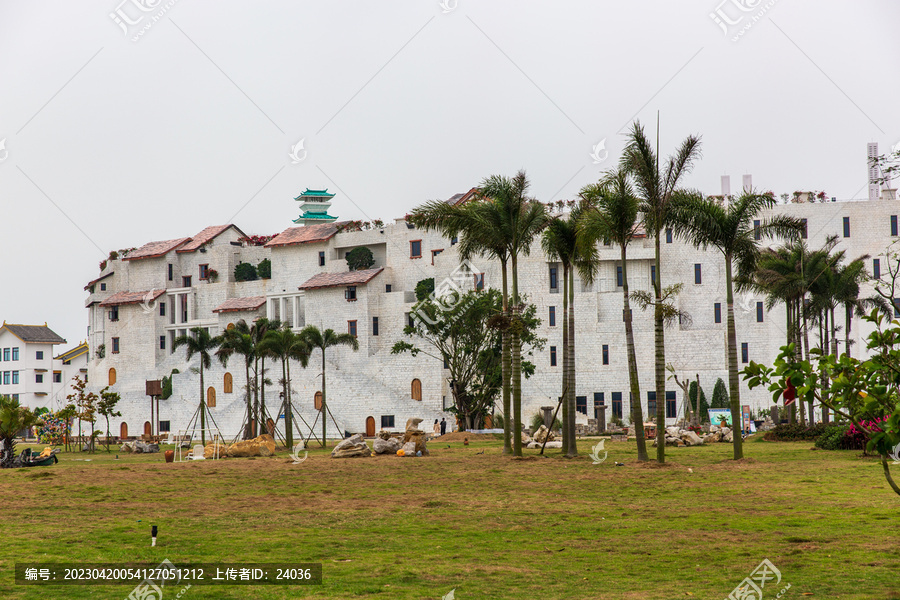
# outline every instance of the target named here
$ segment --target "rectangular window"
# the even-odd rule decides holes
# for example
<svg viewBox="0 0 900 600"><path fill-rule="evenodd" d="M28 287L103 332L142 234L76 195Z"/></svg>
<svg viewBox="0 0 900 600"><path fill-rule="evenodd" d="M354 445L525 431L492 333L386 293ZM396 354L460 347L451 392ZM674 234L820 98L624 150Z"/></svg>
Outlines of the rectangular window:
<svg viewBox="0 0 900 600"><path fill-rule="evenodd" d="M168 334L169 349L170 353L174 353L175 349L174 345L174 341L176 337L176 332L174 331L169 331Z"/></svg>
<svg viewBox="0 0 900 600"><path fill-rule="evenodd" d="M36 351L36 360L43 360L44 356L44 352L42 351Z"/></svg>
<svg viewBox="0 0 900 600"><path fill-rule="evenodd" d="M475 290L479 291L484 289L484 273L475 273L474 276L474 282Z"/></svg>
<svg viewBox="0 0 900 600"><path fill-rule="evenodd" d="M554 367L557 366L557 350L556 346L550 346L550 366Z"/></svg>
<svg viewBox="0 0 900 600"><path fill-rule="evenodd" d="M558 268L552 265L549 269L549 286L552 291L558 289Z"/></svg>
<svg viewBox="0 0 900 600"><path fill-rule="evenodd" d="M166 346L166 338L163 334L162 336L159 336L159 349L164 350L165 350Z"/></svg>
<svg viewBox="0 0 900 600"><path fill-rule="evenodd" d="M12 371L12 384L15 385L19 384L19 371Z"/></svg>
<svg viewBox="0 0 900 600"><path fill-rule="evenodd" d="M656 396L656 391L647 391L647 400L648 412L647 414L648 418L654 418L656 414L657 407Z"/></svg>
<svg viewBox="0 0 900 600"><path fill-rule="evenodd" d="M556 326L556 307L554 306L550 306L549 309L549 326Z"/></svg>
<svg viewBox="0 0 900 600"><path fill-rule="evenodd" d="M701 270L702 268L700 263L694 265L694 274L695 284L702 284L702 272Z"/></svg>
<svg viewBox="0 0 900 600"><path fill-rule="evenodd" d="M807 239L808 233L807 219L805 218L801 218L802 227L801 234L801 238L803 239Z"/></svg>
<svg viewBox="0 0 900 600"><path fill-rule="evenodd" d="M199 264L199 280L207 280L209 277L209 264Z"/></svg>
<svg viewBox="0 0 900 600"><path fill-rule="evenodd" d="M845 238L849 238L850 236L850 217L843 217L843 237Z"/></svg>
<svg viewBox="0 0 900 600"><path fill-rule="evenodd" d="M414 240L410 242L410 258L421 258L422 254L422 240Z"/></svg>
<svg viewBox="0 0 900 600"><path fill-rule="evenodd" d="M104 282L100 284L100 290L102 291L106 291L106 283Z"/></svg>
<svg viewBox="0 0 900 600"><path fill-rule="evenodd" d="M900 299L893 298L894 312L894 318L900 318Z"/></svg>
<svg viewBox="0 0 900 600"><path fill-rule="evenodd" d="M458 243L458 237L455 236L451 238L451 245L454 245Z"/></svg>
<svg viewBox="0 0 900 600"><path fill-rule="evenodd" d="M192 282L191 281L191 276L183 276L182 278L183 280L182 287L191 287Z"/></svg>
<svg viewBox="0 0 900 600"><path fill-rule="evenodd" d="M374 336L378 336L379 334L379 321L378 317L372 317L372 335Z"/></svg>
<svg viewBox="0 0 900 600"><path fill-rule="evenodd" d="M386 284L385 287L385 292L387 293L391 293L392 291L392 285L390 284Z"/></svg>
<svg viewBox="0 0 900 600"><path fill-rule="evenodd" d="M62 376L61 372L54 372L53 375L53 383L61 383L62 381Z"/></svg>
<svg viewBox="0 0 900 600"><path fill-rule="evenodd" d="M119 319L119 308L118 306L114 306L110 308L109 317L110 321L118 321Z"/></svg>
<svg viewBox="0 0 900 600"><path fill-rule="evenodd" d="M18 347L14 347L13 349L12 347L12 361L18 361L19 359L19 349Z"/></svg>
<svg viewBox="0 0 900 600"><path fill-rule="evenodd" d="M431 264L434 265L434 260L436 256L440 255L443 251L443 249L439 249L435 250L432 250L431 254L432 258L431 260Z"/></svg>
<svg viewBox="0 0 900 600"><path fill-rule="evenodd" d="M119 338L117 337L112 337L111 340L112 349L112 353L119 353Z"/></svg>
<svg viewBox="0 0 900 600"><path fill-rule="evenodd" d="M880 259L876 258L874 259L873 260L873 278L876 279L880 279Z"/></svg>
<svg viewBox="0 0 900 600"><path fill-rule="evenodd" d="M345 299L349 302L357 301L356 286L347 286L345 293Z"/></svg>
<svg viewBox="0 0 900 600"><path fill-rule="evenodd" d="M650 267L650 278L651 286L655 285L656 279L656 266L657 265L653 264Z"/></svg>
<svg viewBox="0 0 900 600"><path fill-rule="evenodd" d="M10 348L4 348L3 353L3 360L6 361L10 361Z"/></svg>
<svg viewBox="0 0 900 600"><path fill-rule="evenodd" d="M357 320L348 320L348 333L356 338L357 334Z"/></svg>
<svg viewBox="0 0 900 600"><path fill-rule="evenodd" d="M164 297L159 303L159 315L161 316L165 316L166 314L166 300Z"/></svg>
<svg viewBox="0 0 900 600"><path fill-rule="evenodd" d="M761 234L760 227L761 221L759 220L754 220L753 223L754 235L754 239L758 241L759 240L761 240Z"/></svg>
<svg viewBox="0 0 900 600"><path fill-rule="evenodd" d="M623 270L622 266L617 266L616 269L616 273L617 287L623 287Z"/></svg>
<svg viewBox="0 0 900 600"><path fill-rule="evenodd" d="M604 392L594 392L594 418L599 419L600 412L599 407L604 405Z"/></svg>
<svg viewBox="0 0 900 600"><path fill-rule="evenodd" d="M394 415L381 415L381 428L394 428L395 419Z"/></svg>
<svg viewBox="0 0 900 600"><path fill-rule="evenodd" d="M587 396L576 396L576 411L583 414L587 415Z"/></svg>
<svg viewBox="0 0 900 600"><path fill-rule="evenodd" d="M665 230L666 242L667 243L671 244L673 241L673 232L671 228L668 228Z"/></svg>
<svg viewBox="0 0 900 600"><path fill-rule="evenodd" d="M666 418L677 418L677 412L676 393L673 391L665 391L666 401L665 409L666 413Z"/></svg>
<svg viewBox="0 0 900 600"><path fill-rule="evenodd" d="M170 421L168 420L160 420L158 423L159 432L162 433L166 433L170 432Z"/></svg>
<svg viewBox="0 0 900 600"><path fill-rule="evenodd" d="M325 252L323 251L319 251L318 256L318 262L319 266L325 266Z"/></svg>
<svg viewBox="0 0 900 600"><path fill-rule="evenodd" d="M406 318L407 324L410 328L415 326L413 315L411 312L407 312L409 313L406 313Z"/></svg>
<svg viewBox="0 0 900 600"><path fill-rule="evenodd" d="M604 365L608 365L609 363L609 349L608 345L602 345L602 364Z"/></svg>
<svg viewBox="0 0 900 600"><path fill-rule="evenodd" d="M167 268L167 277L168 281L173 281L173 265L168 263Z"/></svg>
<svg viewBox="0 0 900 600"><path fill-rule="evenodd" d="M612 411L612 415L621 419L623 417L622 402L622 392L612 392L611 397Z"/></svg>
<svg viewBox="0 0 900 600"><path fill-rule="evenodd" d="M35 376L35 383L43 383L43 374L41 373L36 373Z"/></svg>
<svg viewBox="0 0 900 600"><path fill-rule="evenodd" d="M5 385L9 385L10 383L10 371L4 371L3 374L3 384Z"/></svg>
<svg viewBox="0 0 900 600"><path fill-rule="evenodd" d="M741 357L742 363L749 363L749 349L748 344L749 343L745 342L741 344Z"/></svg>
<svg viewBox="0 0 900 600"><path fill-rule="evenodd" d="M714 322L718 324L722 322L721 317L721 303L714 303Z"/></svg>
<svg viewBox="0 0 900 600"><path fill-rule="evenodd" d="M898 236L898 219L897 215L891 215L890 220L890 224L891 236Z"/></svg>
<svg viewBox="0 0 900 600"><path fill-rule="evenodd" d="M764 309L763 302L759 301L756 304L756 320L760 323L764 321Z"/></svg>

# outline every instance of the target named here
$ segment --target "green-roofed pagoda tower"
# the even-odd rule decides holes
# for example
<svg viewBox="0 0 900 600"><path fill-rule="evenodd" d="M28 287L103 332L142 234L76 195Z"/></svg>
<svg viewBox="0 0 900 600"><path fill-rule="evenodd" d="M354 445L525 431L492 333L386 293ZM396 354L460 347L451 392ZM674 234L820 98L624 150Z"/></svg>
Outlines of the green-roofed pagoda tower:
<svg viewBox="0 0 900 600"><path fill-rule="evenodd" d="M300 195L294 199L300 202L300 209L303 213L292 222L304 225L312 225L334 221L338 218L328 214L328 210L331 205L331 200L335 195L328 193L327 189L323 190L312 190L308 188Z"/></svg>

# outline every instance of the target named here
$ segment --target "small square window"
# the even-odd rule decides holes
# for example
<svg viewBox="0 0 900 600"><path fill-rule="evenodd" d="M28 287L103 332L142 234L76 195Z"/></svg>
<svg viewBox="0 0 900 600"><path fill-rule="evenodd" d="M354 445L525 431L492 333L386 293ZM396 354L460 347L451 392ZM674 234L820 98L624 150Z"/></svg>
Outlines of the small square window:
<svg viewBox="0 0 900 600"><path fill-rule="evenodd" d="M35 376L35 383L43 383L43 374L41 373L36 373Z"/></svg>
<svg viewBox="0 0 900 600"><path fill-rule="evenodd" d="M105 282L101 282L100 285L100 290L102 291L106 291L106 284Z"/></svg>
<svg viewBox="0 0 900 600"><path fill-rule="evenodd" d="M410 242L410 258L422 258L422 240L414 240Z"/></svg>
<svg viewBox="0 0 900 600"><path fill-rule="evenodd" d="M62 376L61 372L54 372L53 375L53 383L61 383L62 381Z"/></svg>
<svg viewBox="0 0 900 600"><path fill-rule="evenodd" d="M381 415L381 428L393 428L395 425L395 419L394 415Z"/></svg>
<svg viewBox="0 0 900 600"><path fill-rule="evenodd" d="M345 293L345 298L348 302L352 302L357 300L356 286L347 286Z"/></svg>
<svg viewBox="0 0 900 600"><path fill-rule="evenodd" d="M392 285L390 284L386 284L385 287L385 292L387 293L391 293L392 291Z"/></svg>
<svg viewBox="0 0 900 600"><path fill-rule="evenodd" d="M158 422L159 432L162 433L166 433L170 432L170 421L168 420L161 420Z"/></svg>
<svg viewBox="0 0 900 600"><path fill-rule="evenodd" d="M183 276L182 288L183 287L191 287L192 284L192 280L191 276Z"/></svg>
<svg viewBox="0 0 900 600"><path fill-rule="evenodd" d="M42 351L36 351L36 360L43 360L44 356L44 352Z"/></svg>
<svg viewBox="0 0 900 600"><path fill-rule="evenodd" d="M576 396L576 411L583 414L587 415L587 396Z"/></svg>

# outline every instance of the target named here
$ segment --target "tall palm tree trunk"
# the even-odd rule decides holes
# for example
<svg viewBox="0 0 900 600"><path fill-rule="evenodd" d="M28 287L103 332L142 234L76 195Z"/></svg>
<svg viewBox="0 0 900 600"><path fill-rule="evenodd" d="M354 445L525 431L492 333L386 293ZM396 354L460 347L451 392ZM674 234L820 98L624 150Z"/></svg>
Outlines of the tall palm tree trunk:
<svg viewBox="0 0 900 600"><path fill-rule="evenodd" d="M569 337L568 343L569 353L569 383L568 420L567 424L569 445L566 456L571 457L577 456L576 427L576 380L575 357L575 314L574 291L574 265L569 271L568 299L569 309L568 319L569 321L568 333Z"/></svg>
<svg viewBox="0 0 900 600"><path fill-rule="evenodd" d="M562 366L562 387L560 399L562 404L562 440L564 452L568 452L569 448L569 440L568 417L569 411L568 398L571 385L569 367L569 313L570 309L569 305L568 286L568 264L563 263L563 306L562 351L563 355Z"/></svg>
<svg viewBox="0 0 900 600"><path fill-rule="evenodd" d="M283 386L285 418L286 442L288 448L293 448L293 427L292 410L290 394L289 365L289 356L283 357Z"/></svg>
<svg viewBox="0 0 900 600"><path fill-rule="evenodd" d="M662 305L661 272L661 255L660 238L661 230L657 230L655 238L655 250L656 278L654 282L655 302L654 312L655 326L655 378L656 400L656 424L657 460L660 464L665 462L665 355L664 318ZM638 397L633 400L640 404L642 398ZM643 427L643 423L635 423L636 427Z"/></svg>
<svg viewBox="0 0 900 600"><path fill-rule="evenodd" d="M261 357L260 370L260 404L261 410L260 419L267 431L266 418L265 391L265 381L266 377L265 360L265 356Z"/></svg>
<svg viewBox="0 0 900 600"><path fill-rule="evenodd" d="M504 423L504 445L503 454L512 454L511 433L511 417L510 372L511 368L510 361L510 333L508 327L502 329L501 340L501 359L502 395ZM502 276L502 312L505 319L509 323L508 267L507 262L504 258L501 262Z"/></svg>
<svg viewBox="0 0 900 600"><path fill-rule="evenodd" d="M521 372L521 312L519 304L518 285L517 258L514 254L511 259L512 263L512 296L514 319L511 340L511 380L514 421L513 438L513 456L522 457L522 439Z"/></svg>
<svg viewBox="0 0 900 600"><path fill-rule="evenodd" d="M326 447L326 426L327 416L326 393L326 376L325 371L326 371L325 348L322 346L322 412L322 444L323 448Z"/></svg>
<svg viewBox="0 0 900 600"><path fill-rule="evenodd" d="M205 416L206 408L204 398L205 387L204 380L204 375L203 358L201 355L200 360L200 403L199 408L200 412L201 432L201 441L204 446L206 445L205 437L206 423Z"/></svg>
<svg viewBox="0 0 900 600"><path fill-rule="evenodd" d="M245 439L248 439L253 436L254 431L255 417L252 410L251 388L250 379L250 361L245 359L246 385L247 420L247 428L245 432Z"/></svg>
<svg viewBox="0 0 900 600"><path fill-rule="evenodd" d="M742 442L742 427L738 365L736 341L736 331L734 315L732 272L732 258L731 254L726 254L726 290L727 324L728 355L730 403L732 422L733 452L734 460L743 459Z"/></svg>
<svg viewBox="0 0 900 600"><path fill-rule="evenodd" d="M643 413L640 401L640 390L632 321L632 314L630 306L626 256L626 246L622 245L621 249L623 288L623 318L625 326L626 342L630 389L632 397L637 399L636 403L632 402L632 413L635 424L635 432L638 454L638 461L644 462L649 460L643 426Z"/></svg>

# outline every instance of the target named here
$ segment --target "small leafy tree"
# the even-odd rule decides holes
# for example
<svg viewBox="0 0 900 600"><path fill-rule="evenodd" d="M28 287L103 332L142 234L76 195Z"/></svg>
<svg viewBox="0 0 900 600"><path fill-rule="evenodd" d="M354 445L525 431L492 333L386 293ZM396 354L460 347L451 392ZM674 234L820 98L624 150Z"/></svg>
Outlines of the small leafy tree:
<svg viewBox="0 0 900 600"><path fill-rule="evenodd" d="M434 278L419 280L415 288L415 292L417 301L421 302L425 300L434 292L435 286Z"/></svg>
<svg viewBox="0 0 900 600"><path fill-rule="evenodd" d="M66 451L69 451L69 434L71 426L71 422L77 415L77 410L75 404L69 403L62 409L56 413L57 418L63 421L65 429L63 433L64 444Z"/></svg>
<svg viewBox="0 0 900 600"><path fill-rule="evenodd" d="M345 257L350 271L370 269L374 265L375 261L372 251L366 247L358 247L348 251Z"/></svg>
<svg viewBox="0 0 900 600"><path fill-rule="evenodd" d="M730 402L727 388L724 382L721 378L718 378L714 387L712 399L711 408L729 408Z"/></svg>
<svg viewBox="0 0 900 600"><path fill-rule="evenodd" d="M74 404L75 410L75 416L79 422L79 428L78 435L80 444L82 436L82 422L86 421L91 423L93 433L93 424L96 418L95 414L96 408L95 404L99 398L95 393L86 391L87 381L75 376L73 386L74 392L68 395L67 399ZM93 445L90 450L93 451Z"/></svg>
<svg viewBox="0 0 900 600"><path fill-rule="evenodd" d="M258 279L258 275L256 267L249 263L241 263L235 266L234 275L235 281L239 282L246 281L252 281Z"/></svg>
<svg viewBox="0 0 900 600"><path fill-rule="evenodd" d="M259 278L264 279L271 279L271 263L270 259L266 258L261 261L258 265L256 270Z"/></svg>
<svg viewBox="0 0 900 600"><path fill-rule="evenodd" d="M109 391L109 386L105 386L100 393L100 398L97 404L96 409L101 416L105 417L106 425L106 446L107 452L110 452L109 446L110 432L110 426L109 421L110 417L119 417L122 413L114 409L121 398L119 393Z"/></svg>
<svg viewBox="0 0 900 600"><path fill-rule="evenodd" d="M710 406L705 395L704 389L700 385L700 403L699 422L702 423L708 421L708 410ZM698 385L696 381L691 381L688 392L690 400L695 407L696 404L696 398Z"/></svg>

